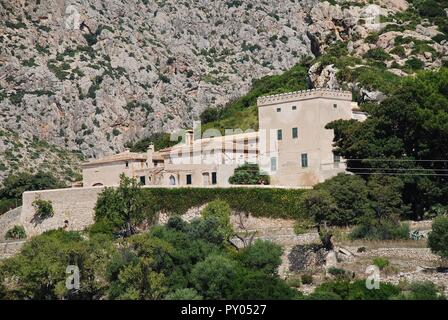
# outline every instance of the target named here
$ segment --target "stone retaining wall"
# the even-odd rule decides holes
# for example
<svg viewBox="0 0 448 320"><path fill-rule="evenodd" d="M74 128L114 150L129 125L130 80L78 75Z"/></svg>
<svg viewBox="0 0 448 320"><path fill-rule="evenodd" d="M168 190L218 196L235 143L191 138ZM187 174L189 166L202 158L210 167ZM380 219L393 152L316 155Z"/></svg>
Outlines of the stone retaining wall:
<svg viewBox="0 0 448 320"><path fill-rule="evenodd" d="M0 259L3 259L8 258L20 252L21 249L25 242L25 240L20 240L16 241L8 241L0 242Z"/></svg>
<svg viewBox="0 0 448 320"><path fill-rule="evenodd" d="M93 187L91 188L78 188L62 189L39 191L25 192L23 195L23 205L20 220L20 224L24 226L28 237L38 235L46 231L55 229L64 228L66 225L66 230L81 230L94 223L94 208L99 194L103 189L103 187ZM51 201L54 211L54 216L38 222L34 218L35 210L33 206L33 201L38 198Z"/></svg>
<svg viewBox="0 0 448 320"><path fill-rule="evenodd" d="M5 213L1 215L0 216L0 240L4 240L5 239L5 235L7 231L16 225L20 225L20 219L22 208L23 207L19 207Z"/></svg>
<svg viewBox="0 0 448 320"><path fill-rule="evenodd" d="M64 228L67 230L83 230L94 222L94 208L99 194L103 191L104 187L90 187L86 188L72 188L49 190L25 192L23 195L23 205L20 213L15 212L10 222L5 216L4 220L0 215L0 232L6 232L5 228L15 224L22 225L25 229L28 237L38 235L46 231L55 229ZM54 211L54 216L41 221L34 220L35 209L33 206L33 201L38 198L51 201ZM190 209L183 217L186 221L191 221L194 217L198 217L204 206L198 206ZM277 186L248 186L232 185L225 188L282 188ZM159 215L159 223L165 223L169 217L169 213L162 211ZM142 188L181 188L184 186L145 186ZM273 219L258 219L262 224ZM299 187L294 188L284 187L286 189L304 189ZM214 186L206 186L203 188L217 188ZM246 223L253 224L250 218ZM19 220L16 215L20 216ZM2 226L3 219L5 222Z"/></svg>

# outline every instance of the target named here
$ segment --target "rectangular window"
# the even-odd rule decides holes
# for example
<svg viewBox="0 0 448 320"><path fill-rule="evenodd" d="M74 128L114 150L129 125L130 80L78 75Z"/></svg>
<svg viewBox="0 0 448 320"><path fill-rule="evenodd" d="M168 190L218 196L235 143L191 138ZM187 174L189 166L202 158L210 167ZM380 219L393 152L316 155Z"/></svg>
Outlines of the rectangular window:
<svg viewBox="0 0 448 320"><path fill-rule="evenodd" d="M276 110L277 112L281 112L281 108L277 108Z"/></svg>
<svg viewBox="0 0 448 320"><path fill-rule="evenodd" d="M277 159L276 157L272 157L271 160L271 171L277 171Z"/></svg>
<svg viewBox="0 0 448 320"><path fill-rule="evenodd" d="M307 168L308 166L308 157L306 153L305 154L301 154L301 165L303 168Z"/></svg>
<svg viewBox="0 0 448 320"><path fill-rule="evenodd" d="M295 127L293 128L292 129L292 138L294 139L298 138L298 129L299 128Z"/></svg>
<svg viewBox="0 0 448 320"><path fill-rule="evenodd" d="M341 161L340 155L333 154L334 166L336 168L338 168Z"/></svg>
<svg viewBox="0 0 448 320"><path fill-rule="evenodd" d="M337 108L337 104L333 104L333 107L336 108Z"/></svg>
<svg viewBox="0 0 448 320"><path fill-rule="evenodd" d="M278 140L282 140L282 131L283 130L279 129L277 131L277 138Z"/></svg>
<svg viewBox="0 0 448 320"><path fill-rule="evenodd" d="M128 168L129 168L129 163L127 160L125 163L125 167Z"/></svg>
<svg viewBox="0 0 448 320"><path fill-rule="evenodd" d="M292 106L292 110L296 110L297 108L297 106Z"/></svg>
<svg viewBox="0 0 448 320"><path fill-rule="evenodd" d="M144 176L140 176L140 184L145 185L146 185L146 177Z"/></svg>
<svg viewBox="0 0 448 320"><path fill-rule="evenodd" d="M192 176L191 174L187 174L186 177L186 183L187 185L191 185L192 183Z"/></svg>
<svg viewBox="0 0 448 320"><path fill-rule="evenodd" d="M217 184L217 174L216 172L212 172L212 184L215 185Z"/></svg>

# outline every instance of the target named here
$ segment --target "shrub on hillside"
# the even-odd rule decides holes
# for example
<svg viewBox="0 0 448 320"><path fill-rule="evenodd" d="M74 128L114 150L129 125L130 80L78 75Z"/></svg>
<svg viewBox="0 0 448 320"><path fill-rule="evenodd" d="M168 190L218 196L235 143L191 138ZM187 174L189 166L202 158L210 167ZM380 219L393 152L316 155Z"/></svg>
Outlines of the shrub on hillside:
<svg viewBox="0 0 448 320"><path fill-rule="evenodd" d="M316 221L324 220L333 225L347 225L357 223L362 217L371 212L369 200L369 191L364 180L360 177L355 175L340 174L315 186L315 190L325 190L334 200L336 207L334 210L328 210L326 214Z"/></svg>
<svg viewBox="0 0 448 320"><path fill-rule="evenodd" d="M181 288L183 289L178 289L175 291L169 294L164 298L167 300L203 300L203 299L197 292L197 291L191 288Z"/></svg>
<svg viewBox="0 0 448 320"><path fill-rule="evenodd" d="M387 258L377 257L375 258L374 258L372 262L376 266L381 270L382 270L388 266L389 266L390 263L388 259Z"/></svg>
<svg viewBox="0 0 448 320"><path fill-rule="evenodd" d="M381 283L380 287L379 289L371 290L367 289L366 285L365 280L359 280L352 282L346 279L339 279L324 283L315 289L315 293L322 294L327 293L331 293L336 295L340 297L340 299L347 300L387 300L399 294L400 292L399 288L393 284L387 283Z"/></svg>
<svg viewBox="0 0 448 320"><path fill-rule="evenodd" d="M236 262L226 257L217 255L212 255L195 265L191 273L191 280L196 290L198 290L199 294L203 296L207 299L222 299L228 297L232 291L233 282L239 271L239 267Z"/></svg>
<svg viewBox="0 0 448 320"><path fill-rule="evenodd" d="M281 263L281 256L283 251L282 247L270 241L265 241L258 239L250 246L242 250L239 254L239 260L243 266L257 270L270 275L274 275L277 274L277 270Z"/></svg>
<svg viewBox="0 0 448 320"><path fill-rule="evenodd" d="M409 291L410 291L409 295L405 295L406 299L417 300L446 300L445 296L441 293L434 283L427 281L423 281L419 282L414 282L410 284Z"/></svg>
<svg viewBox="0 0 448 320"><path fill-rule="evenodd" d="M327 190L310 190L301 197L299 204L300 215L313 220L320 223L320 222L324 221L332 224L339 220L337 213L338 208L336 203L334 199Z"/></svg>
<svg viewBox="0 0 448 320"><path fill-rule="evenodd" d="M269 276L265 272L253 271L247 271L247 270L238 273L237 277L233 279L232 292L229 299L240 300L266 300L279 299L283 300L296 298L300 295L296 290L291 288L283 281L279 277Z"/></svg>
<svg viewBox="0 0 448 320"><path fill-rule="evenodd" d="M5 283L14 283L14 289L7 285L6 295L7 299L16 300L36 300L77 299L86 300L99 299L104 295L107 284L104 280L107 261L116 249L111 243L103 238L96 237L86 240L80 233L61 230L53 230L32 238L23 246L19 254L9 259L3 260L0 266L0 281L3 276L4 282L0 286ZM79 265L81 286L79 290L69 290L66 286L67 277L66 270L68 265Z"/></svg>
<svg viewBox="0 0 448 320"><path fill-rule="evenodd" d="M386 220L367 219L361 223L353 228L349 235L350 239L383 240L393 240L402 239L404 240L409 239L409 225L404 223L401 224L397 222Z"/></svg>
<svg viewBox="0 0 448 320"><path fill-rule="evenodd" d="M5 235L5 239L10 240L15 240L24 239L27 237L26 232L23 226L14 226L14 227L8 230Z"/></svg>
<svg viewBox="0 0 448 320"><path fill-rule="evenodd" d="M448 258L448 216L439 216L434 219L432 226L432 230L428 236L428 245L431 251L445 258Z"/></svg>
<svg viewBox="0 0 448 320"><path fill-rule="evenodd" d="M220 115L220 113L218 109L216 108L206 108L200 115L200 119L203 124L218 120Z"/></svg>
<svg viewBox="0 0 448 320"><path fill-rule="evenodd" d="M219 223L219 227L227 240L233 233L233 229L230 222L231 209L227 202L220 200L214 200L207 205L202 211L201 214L204 219L208 219L212 218L216 219Z"/></svg>
<svg viewBox="0 0 448 320"><path fill-rule="evenodd" d="M148 137L143 138L135 142L127 142L126 147L130 148L130 152L146 152L150 144L153 144L156 151L165 148L170 147L180 142L181 137L176 141L171 141L171 135L167 133L157 132L152 134Z"/></svg>
<svg viewBox="0 0 448 320"><path fill-rule="evenodd" d="M349 278L350 276L350 272L349 272L344 269L335 267L331 267L326 271L329 271L327 272L337 278Z"/></svg>
<svg viewBox="0 0 448 320"><path fill-rule="evenodd" d="M412 70L419 70L423 69L425 65L424 62L417 58L413 57L405 61L405 67L406 67Z"/></svg>
<svg viewBox="0 0 448 320"><path fill-rule="evenodd" d="M34 217L40 220L43 220L52 217L54 214L54 210L52 205L52 201L46 200L44 200L40 198L37 198L33 201L32 206L34 207L35 211Z"/></svg>
<svg viewBox="0 0 448 320"><path fill-rule="evenodd" d="M384 51L384 49L380 48L376 48L369 50L364 56L365 58L369 58L375 60L382 61L391 60L392 58L389 54Z"/></svg>
<svg viewBox="0 0 448 320"><path fill-rule="evenodd" d="M104 229L109 229L113 228L118 233L128 236L136 233L137 226L143 222L152 223L155 217L155 212L151 206L151 199L142 191L140 183L135 179L126 177L123 173L120 176L120 184L118 188L105 188L98 197L95 209L95 222L100 222L104 225L108 223L111 227Z"/></svg>
<svg viewBox="0 0 448 320"><path fill-rule="evenodd" d="M436 204L432 206L431 206L428 211L425 212L423 216L426 219L432 219L438 216L440 216L444 215L448 216L448 206L446 205Z"/></svg>
<svg viewBox="0 0 448 320"><path fill-rule="evenodd" d="M308 274L304 274L301 276L301 280L302 284L309 285L307 284L311 284L313 283L313 279L312 275Z"/></svg>
<svg viewBox="0 0 448 320"><path fill-rule="evenodd" d="M0 214L10 209L16 205L21 205L22 195L25 191L30 191L52 189L67 187L65 183L59 180L49 173L39 172L34 175L24 172L21 172L12 174L3 180L3 188L0 189Z"/></svg>

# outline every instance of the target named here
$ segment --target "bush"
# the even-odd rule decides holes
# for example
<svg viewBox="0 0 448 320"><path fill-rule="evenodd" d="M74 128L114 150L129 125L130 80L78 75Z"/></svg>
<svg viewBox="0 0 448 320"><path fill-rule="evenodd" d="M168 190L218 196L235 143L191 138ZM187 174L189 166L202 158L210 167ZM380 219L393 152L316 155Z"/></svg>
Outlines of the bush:
<svg viewBox="0 0 448 320"><path fill-rule="evenodd" d="M392 58L389 54L384 51L384 49L380 48L376 48L368 51L364 56L366 58L368 58L379 61L384 61L391 60Z"/></svg>
<svg viewBox="0 0 448 320"><path fill-rule="evenodd" d="M54 214L54 210L52 205L52 201L40 199L41 198L38 198L34 200L32 204L35 209L35 213L34 215L36 219L43 220L52 217Z"/></svg>
<svg viewBox="0 0 448 320"><path fill-rule="evenodd" d="M290 276L292 277L288 277L286 280L287 285L291 287L298 288L302 285L301 277L297 276Z"/></svg>
<svg viewBox="0 0 448 320"><path fill-rule="evenodd" d="M137 141L134 143L127 143L126 146L129 147L131 152L146 152L150 144L153 144L155 151L166 148L170 147L180 142L181 137L176 141L171 141L171 135L167 133L158 132L150 135L150 136Z"/></svg>
<svg viewBox="0 0 448 320"><path fill-rule="evenodd" d="M324 283L317 287L315 291L316 294L323 294L330 293L335 294L344 300L387 300L401 293L397 286L387 283L381 283L380 287L379 289L371 290L367 289L365 282L365 280L359 280L352 282L346 279L336 279L336 280Z"/></svg>
<svg viewBox="0 0 448 320"><path fill-rule="evenodd" d="M135 179L126 177L123 173L120 176L120 186L117 188L106 188L99 194L95 208L95 223L102 223L102 227L109 231L111 227L119 234L129 236L136 233L137 227L140 223L145 222L152 223L156 213L151 206L150 198L142 191L140 183Z"/></svg>
<svg viewBox="0 0 448 320"><path fill-rule="evenodd" d="M251 164L247 163L242 165L235 169L234 175L229 178L229 184L252 185L260 184L269 185L269 176L266 174L261 172L258 164Z"/></svg>
<svg viewBox="0 0 448 320"><path fill-rule="evenodd" d="M404 240L409 239L409 225L404 223L400 224L392 221L379 221L375 219L372 219L365 221L353 228L349 235L351 239L381 240L393 240L402 239Z"/></svg>
<svg viewBox="0 0 448 320"><path fill-rule="evenodd" d="M299 209L300 215L313 220L319 223L323 222L327 222L331 224L335 224L338 219L337 212L338 209L336 203L333 198L328 191L324 190L311 190L303 195L300 199L300 204Z"/></svg>
<svg viewBox="0 0 448 320"><path fill-rule="evenodd" d="M39 300L74 299L87 300L98 299L104 296L107 283L104 276L107 260L116 249L112 243L99 238L93 238L87 240L77 232L69 232L62 230L53 230L34 237L24 244L19 254L9 259L4 260L0 266L0 274L4 275L6 281L14 279L14 288L8 289L8 299L17 300ZM79 265L81 286L79 290L69 290L66 286L67 277L66 270L68 265Z"/></svg>
<svg viewBox="0 0 448 320"><path fill-rule="evenodd" d="M377 257L375 258L374 258L372 262L376 266L381 270L382 270L386 267L390 265L390 263L388 259L387 258Z"/></svg>
<svg viewBox="0 0 448 320"><path fill-rule="evenodd" d="M308 300L342 300L342 298L337 294L333 292L325 291L317 291L319 292L314 292L308 295L305 299Z"/></svg>
<svg viewBox="0 0 448 320"><path fill-rule="evenodd" d="M415 282L411 283L410 288L410 294L406 297L407 299L416 300L445 300L445 298L443 294L441 294L435 284L429 281L424 281L420 282Z"/></svg>
<svg viewBox="0 0 448 320"><path fill-rule="evenodd" d="M305 274L301 276L301 280L302 284L308 285L313 283L313 279L312 275L308 274Z"/></svg>
<svg viewBox="0 0 448 320"><path fill-rule="evenodd" d="M188 234L194 238L203 240L207 242L218 246L222 245L224 241L228 239L224 229L222 228L219 220L215 217L210 217L206 219L194 219L187 230Z"/></svg>
<svg viewBox="0 0 448 320"><path fill-rule="evenodd" d="M239 259L242 265L246 267L251 269L258 270L269 275L273 275L277 274L277 270L281 263L282 247L270 241L265 241L258 239L255 243L248 247L242 250L239 255Z"/></svg>
<svg viewBox="0 0 448 320"><path fill-rule="evenodd" d="M200 115L200 119L203 124L218 120L220 115L220 113L218 109L216 108L206 108Z"/></svg>
<svg viewBox="0 0 448 320"><path fill-rule="evenodd" d="M329 207L318 215L316 221L325 221L330 224L335 225L349 225L359 222L361 218L371 212L369 197L369 191L364 180L360 176L345 174L338 174L338 175L315 186L315 190L320 190L326 193L325 198Z"/></svg>
<svg viewBox="0 0 448 320"><path fill-rule="evenodd" d="M439 17L447 17L445 16L443 7L440 5L438 1L434 0L426 0L422 1L418 1L416 6L420 14L425 17L432 17L430 18Z"/></svg>
<svg viewBox="0 0 448 320"><path fill-rule="evenodd" d="M335 267L331 267L327 270L328 272L328 273L338 278L345 278L349 276L349 274L346 270L339 268Z"/></svg>
<svg viewBox="0 0 448 320"><path fill-rule="evenodd" d="M52 174L40 171L34 175L24 172L20 172L10 175L5 179L3 181L3 187L0 191L0 199L3 198L0 202L0 214L1 212L11 208L13 203L17 203L17 205L21 205L22 198L22 194L27 191L43 190L61 188L67 187L65 183L55 178ZM39 148L40 140L34 140L33 143ZM1 208L4 203L5 209Z"/></svg>
<svg viewBox="0 0 448 320"><path fill-rule="evenodd" d="M429 210L424 213L423 217L426 219L432 219L438 216L447 215L448 215L448 206L439 204L434 204L436 205L431 206Z"/></svg>
<svg viewBox="0 0 448 320"><path fill-rule="evenodd" d="M223 256L216 255L212 255L207 257L204 261L198 263L193 269L191 273L191 281L200 294L207 299L223 299L230 296L232 290L234 278L235 278L238 272L238 266L236 262Z"/></svg>
<svg viewBox="0 0 448 320"><path fill-rule="evenodd" d="M309 232L310 229L314 227L315 224L311 220L307 219L303 219L295 221L293 226L294 232L297 235L305 234L305 233Z"/></svg>
<svg viewBox="0 0 448 320"><path fill-rule="evenodd" d="M448 258L448 216L440 216L435 218L432 224L432 230L428 236L428 245L432 252L437 254L445 258Z"/></svg>
<svg viewBox="0 0 448 320"><path fill-rule="evenodd" d="M420 59L416 58L412 57L414 58L407 59L405 63L405 67L406 67L412 70L420 70L424 68L425 64Z"/></svg>
<svg viewBox="0 0 448 320"><path fill-rule="evenodd" d="M298 294L296 290L291 288L283 281L277 277L269 276L262 272L254 271L249 271L240 271L234 281L232 287L232 292L229 298L236 300L267 300L265 299L276 300L281 299L281 300L297 298Z"/></svg>
<svg viewBox="0 0 448 320"><path fill-rule="evenodd" d="M219 223L220 228L226 239L231 238L229 237L233 234L233 230L230 221L230 217L231 211L230 207L227 202L220 200L214 200L207 205L202 211L201 214L204 219L215 218Z"/></svg>
<svg viewBox="0 0 448 320"><path fill-rule="evenodd" d="M358 280L350 284L348 296L347 295L346 299L351 300L388 300L397 295L400 291L398 287L392 284L388 283L381 283L379 289L367 289L366 285L365 280Z"/></svg>
<svg viewBox="0 0 448 320"><path fill-rule="evenodd" d="M184 288L182 289L178 289L172 293L168 294L165 298L167 300L200 300L204 299L197 293L197 291L191 288Z"/></svg>
<svg viewBox="0 0 448 320"><path fill-rule="evenodd" d="M9 229L5 235L5 239L10 240L15 240L24 239L27 237L26 232L23 226L14 226L13 228Z"/></svg>
<svg viewBox="0 0 448 320"><path fill-rule="evenodd" d="M403 46L396 46L398 47L394 47L390 52L391 53L399 56L403 58L406 55L405 50Z"/></svg>
<svg viewBox="0 0 448 320"><path fill-rule="evenodd" d="M232 210L247 213L257 217L284 218L289 218L296 219L300 217L298 206L300 196L309 191L296 189L265 188L239 188L215 188L211 189L203 188L174 188L170 189L162 188L150 188L142 190L145 200L148 204L155 212L162 211L168 212L174 215L181 215L187 212L191 207L200 206L217 199L222 200L227 202Z"/></svg>
<svg viewBox="0 0 448 320"><path fill-rule="evenodd" d="M373 44L377 43L377 42L379 38L379 34L375 32L374 32L370 34L365 38L365 42L368 43Z"/></svg>

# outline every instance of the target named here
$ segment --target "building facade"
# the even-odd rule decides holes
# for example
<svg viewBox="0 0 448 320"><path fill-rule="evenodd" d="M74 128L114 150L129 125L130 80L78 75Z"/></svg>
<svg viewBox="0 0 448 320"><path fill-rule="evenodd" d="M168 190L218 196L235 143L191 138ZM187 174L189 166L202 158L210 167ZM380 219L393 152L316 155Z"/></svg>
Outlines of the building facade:
<svg viewBox="0 0 448 320"><path fill-rule="evenodd" d="M151 145L146 153L133 153L128 151L100 159L83 163L83 187L119 185L119 177L121 172L130 177L136 177L143 185L204 186L226 186L235 169L245 163L258 163L262 171L269 174L272 185L281 186L310 187L346 170L341 158L333 153L333 131L325 128L327 123L340 119L354 119L363 121L366 115L359 110L357 104L353 102L351 92L325 89L314 89L283 94L260 97L257 102L258 108L259 128L258 132L245 132L221 136L215 131L203 134L210 137L195 139L193 130L186 131L184 141L172 147L157 151Z"/></svg>

